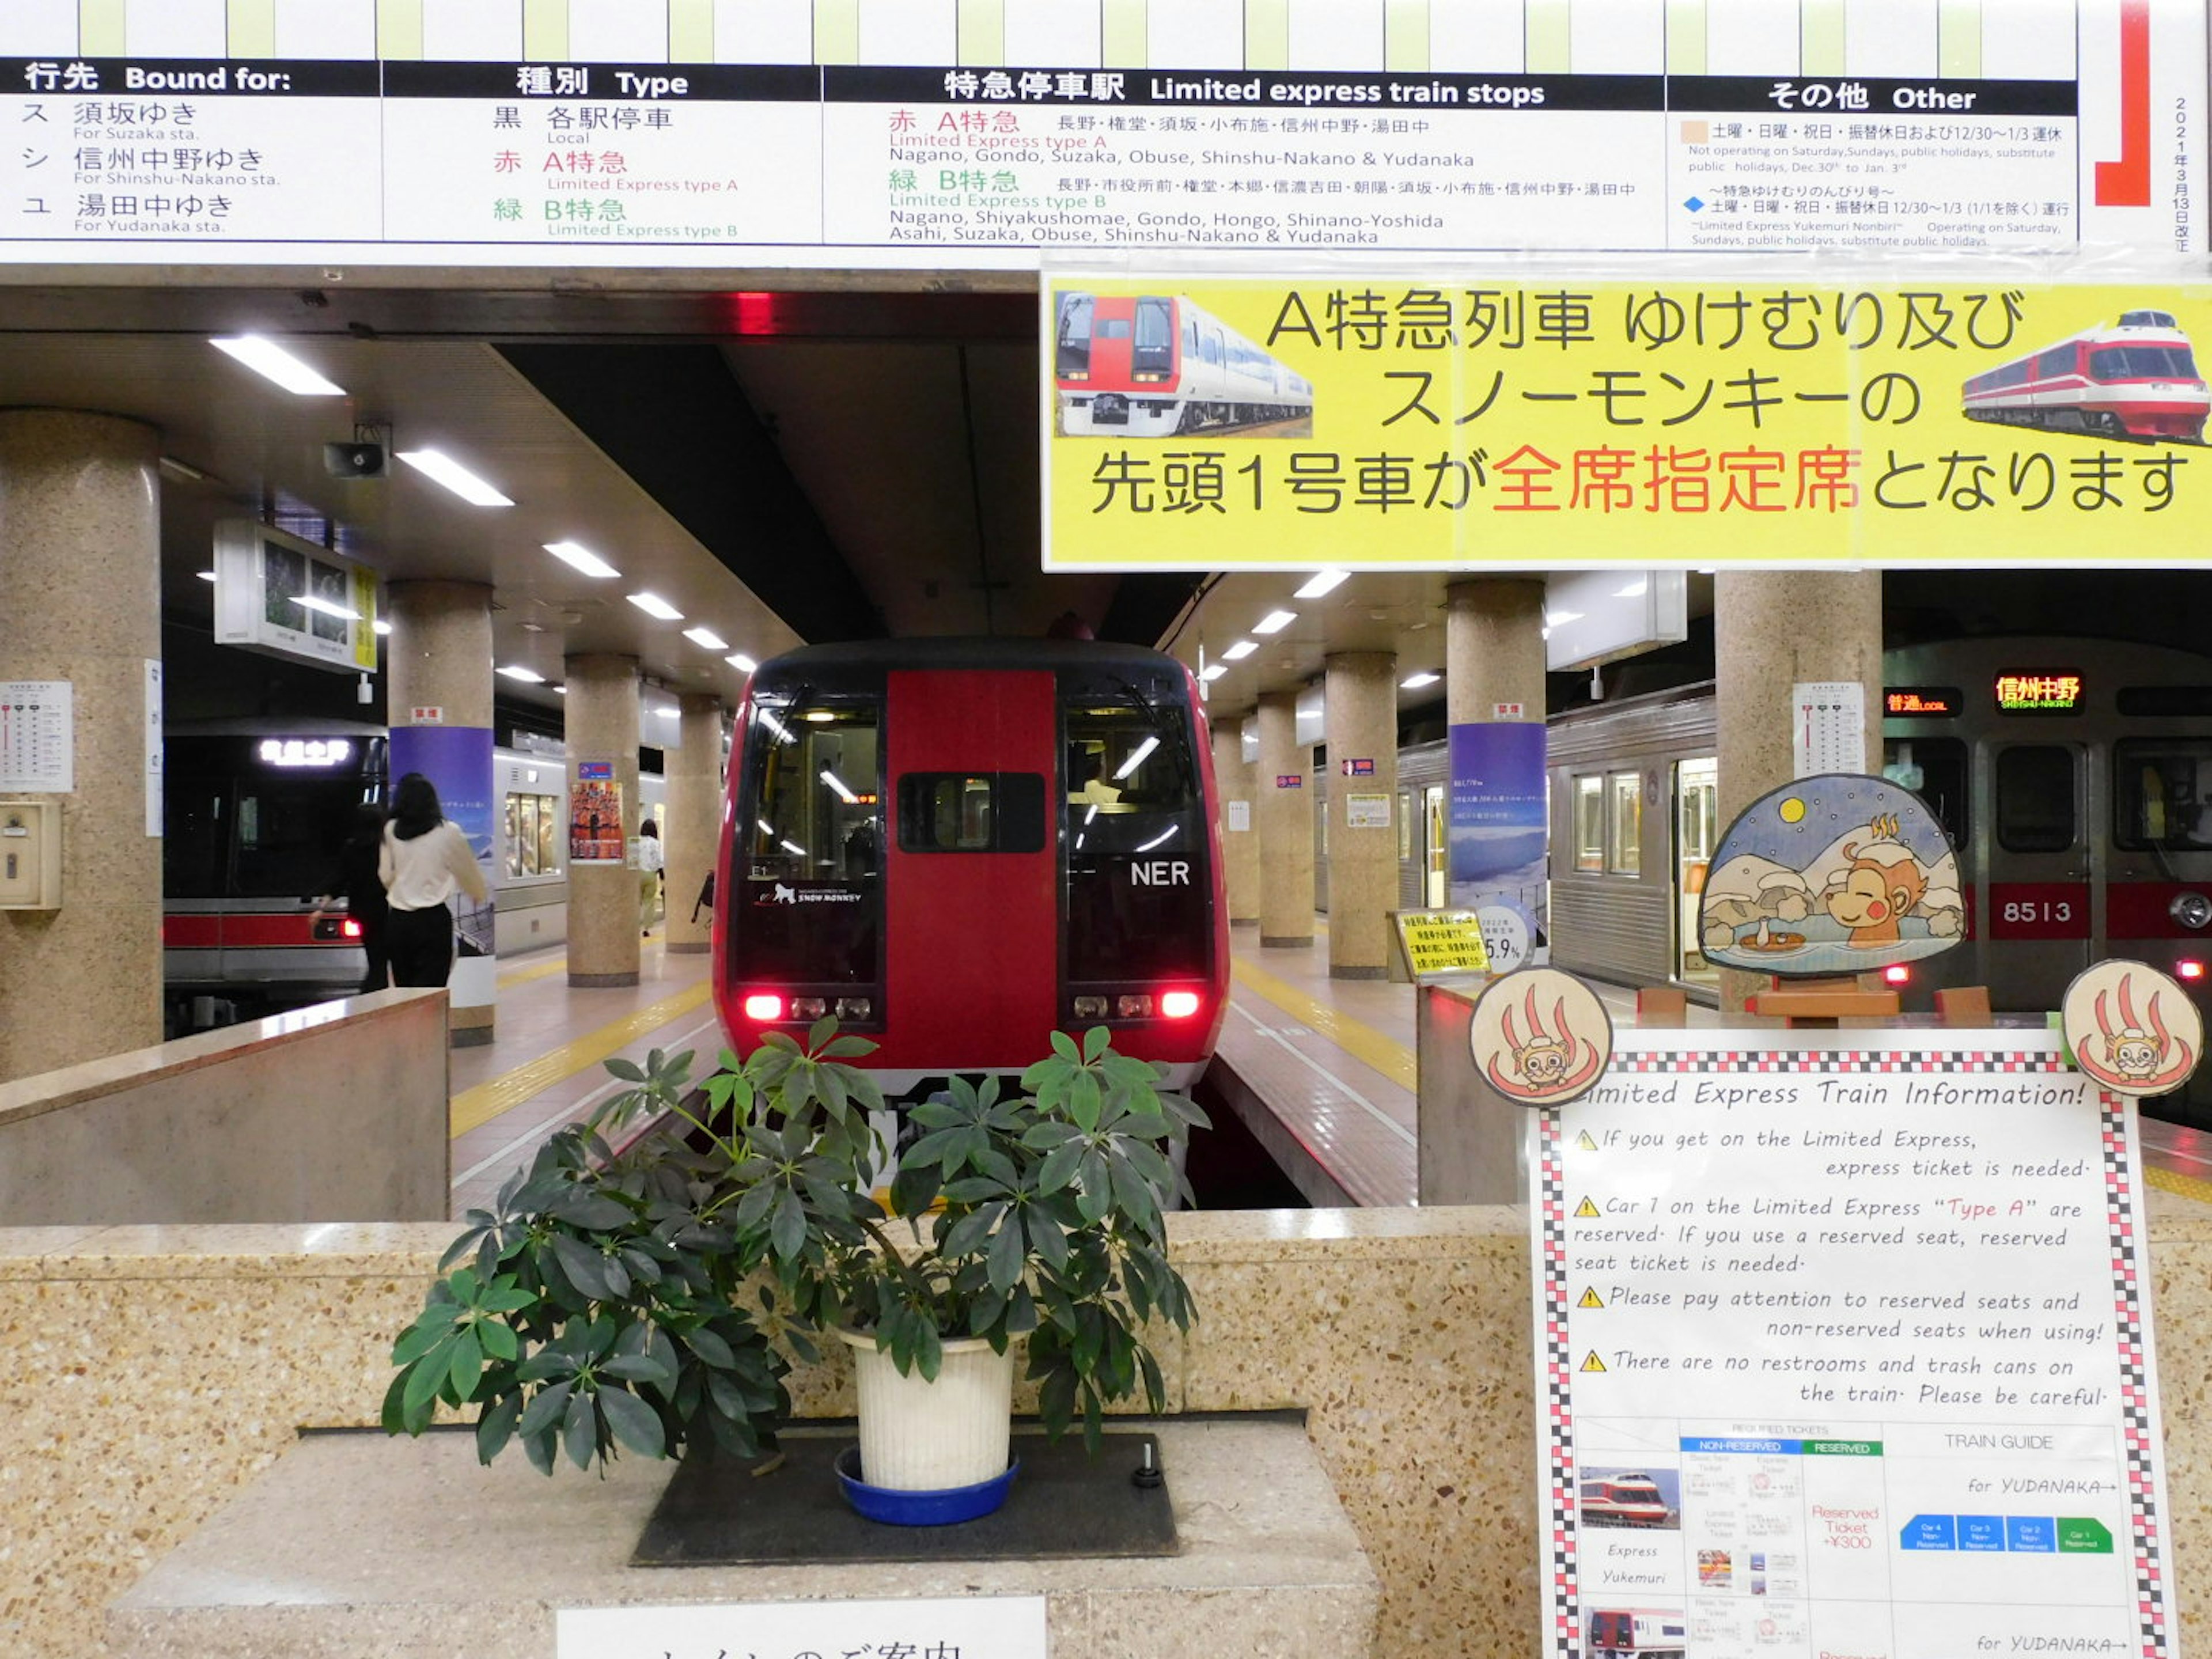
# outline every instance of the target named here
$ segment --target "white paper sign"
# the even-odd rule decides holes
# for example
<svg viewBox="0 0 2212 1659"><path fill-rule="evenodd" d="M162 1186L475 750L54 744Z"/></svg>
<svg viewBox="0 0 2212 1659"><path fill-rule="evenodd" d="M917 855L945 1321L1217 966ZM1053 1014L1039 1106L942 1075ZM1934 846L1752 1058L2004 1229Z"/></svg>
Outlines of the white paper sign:
<svg viewBox="0 0 2212 1659"><path fill-rule="evenodd" d="M145 834L160 838L164 830L163 768L163 664L158 659L144 659L145 682L144 763L145 775Z"/></svg>
<svg viewBox="0 0 2212 1659"><path fill-rule="evenodd" d="M1386 793L1347 793L1346 799L1346 828L1389 828L1391 822L1391 796Z"/></svg>
<svg viewBox="0 0 2212 1659"><path fill-rule="evenodd" d="M64 793L73 792L73 686L70 681L0 681L0 793Z"/></svg>
<svg viewBox="0 0 2212 1659"><path fill-rule="evenodd" d="M1980 1651L2097 1652L2144 1659L2175 1654L2160 1450L2133 1103L2091 1089L2047 1031L1620 1032L1607 1076L1585 1099L1531 1118L1535 1240L1540 1471L1547 1521L1544 1575L1555 1652L1671 1650L1704 1659L1938 1658Z"/></svg>
<svg viewBox="0 0 2212 1659"><path fill-rule="evenodd" d="M678 1606L635 1606L556 1611L556 1659L737 1659L742 1656L900 1654L916 1659L1047 1659L1044 1597L977 1597Z"/></svg>
<svg viewBox="0 0 2212 1659"><path fill-rule="evenodd" d="M1834 773L1863 774L1867 770L1863 686L1856 681L1800 683L1792 687L1792 717L1796 776L1801 778Z"/></svg>
<svg viewBox="0 0 2212 1659"><path fill-rule="evenodd" d="M1231 831L1249 831L1251 827L1250 801L1244 799L1230 799L1225 804L1225 828Z"/></svg>

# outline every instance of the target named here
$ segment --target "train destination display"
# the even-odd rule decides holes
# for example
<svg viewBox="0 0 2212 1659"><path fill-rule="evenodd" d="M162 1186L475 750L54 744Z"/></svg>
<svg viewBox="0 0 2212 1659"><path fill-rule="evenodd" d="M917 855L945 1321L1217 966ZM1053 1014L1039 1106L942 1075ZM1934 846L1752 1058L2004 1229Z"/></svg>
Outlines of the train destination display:
<svg viewBox="0 0 2212 1659"><path fill-rule="evenodd" d="M1962 1653L2083 1653L2159 1659L2175 1652L2134 1101L2100 1091L2068 1063L2057 1035L2039 1030L1802 1033L1619 1032L1611 1066L1585 1097L1531 1116L1537 1346L1540 1486L1547 1498L1547 1603L1551 1652L1674 1650L1689 1658L1937 1659Z"/></svg>
<svg viewBox="0 0 2212 1659"><path fill-rule="evenodd" d="M1033 270L1047 249L1758 251L1849 247L1887 252L2123 250L2161 258L2203 252L2203 12L2182 0L1888 0L1872 19L1829 0L1747 7L1695 0L1531 0L1475 7L1426 0L1181 0L1176 6L1030 0L762 0L718 8L675 0L484 6L473 0L325 0L314 7L180 0L144 8L33 2L0 20L0 259L125 263L566 265L764 264Z"/></svg>
<svg viewBox="0 0 2212 1659"><path fill-rule="evenodd" d="M2212 395L2196 351L2212 338L2212 288L1891 280L1831 283L1812 275L1716 283L1671 271L1636 281L1411 270L1216 278L1182 271L1054 274L1042 289L1046 567L1057 569L1446 568L2027 567L2045 563L2159 567L2212 531L2212 475L2202 456Z"/></svg>

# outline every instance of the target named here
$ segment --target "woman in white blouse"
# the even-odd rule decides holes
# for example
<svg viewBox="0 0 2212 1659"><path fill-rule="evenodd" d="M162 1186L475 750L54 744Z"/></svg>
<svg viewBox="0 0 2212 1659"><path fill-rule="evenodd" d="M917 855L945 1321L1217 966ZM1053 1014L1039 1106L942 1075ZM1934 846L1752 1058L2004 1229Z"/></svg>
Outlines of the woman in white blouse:
<svg viewBox="0 0 2212 1659"><path fill-rule="evenodd" d="M453 960L453 919L450 901L458 888L480 904L489 897L486 882L461 830L444 818L434 786L423 775L411 772L402 778L394 794L392 817L386 828L378 865L390 907L386 934L394 985L401 987L441 987L447 984Z"/></svg>

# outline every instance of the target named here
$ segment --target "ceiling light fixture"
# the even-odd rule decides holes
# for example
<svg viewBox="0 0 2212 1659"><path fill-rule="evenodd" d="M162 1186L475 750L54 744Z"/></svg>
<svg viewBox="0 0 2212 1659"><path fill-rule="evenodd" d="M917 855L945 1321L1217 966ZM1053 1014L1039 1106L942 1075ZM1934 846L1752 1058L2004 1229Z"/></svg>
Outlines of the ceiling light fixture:
<svg viewBox="0 0 2212 1659"><path fill-rule="evenodd" d="M600 579L618 577L621 573L581 544L570 539L542 544L545 550L586 576Z"/></svg>
<svg viewBox="0 0 2212 1659"><path fill-rule="evenodd" d="M495 672L501 676L528 684L544 684L544 677L532 669L518 665L508 665L499 667Z"/></svg>
<svg viewBox="0 0 2212 1659"><path fill-rule="evenodd" d="M1271 635L1280 631L1297 620L1297 613L1288 611L1279 610L1271 612L1252 626L1252 632L1262 635Z"/></svg>
<svg viewBox="0 0 2212 1659"><path fill-rule="evenodd" d="M727 651L727 643L709 629L701 626L684 630L684 637L704 648L718 652Z"/></svg>
<svg viewBox="0 0 2212 1659"><path fill-rule="evenodd" d="M1256 642L1249 640L1240 640L1222 651L1221 657L1225 661L1238 661L1249 655L1257 649Z"/></svg>
<svg viewBox="0 0 2212 1659"><path fill-rule="evenodd" d="M741 653L728 654L724 659L730 665L742 672L750 674L757 669L757 665L754 659Z"/></svg>
<svg viewBox="0 0 2212 1659"><path fill-rule="evenodd" d="M380 636L388 636L392 631L392 625L388 620L378 619L373 624L374 633Z"/></svg>
<svg viewBox="0 0 2212 1659"><path fill-rule="evenodd" d="M1401 682L1401 688L1410 690L1419 689L1437 683L1442 676L1431 671L1420 671L1410 676Z"/></svg>
<svg viewBox="0 0 2212 1659"><path fill-rule="evenodd" d="M201 470L173 457L165 455L159 458L157 467L162 477L179 483L198 483L205 481L207 475Z"/></svg>
<svg viewBox="0 0 2212 1659"><path fill-rule="evenodd" d="M1303 599L1315 599L1327 595L1347 579L1349 573L1344 570L1328 569L1316 573L1295 591L1294 597Z"/></svg>
<svg viewBox="0 0 2212 1659"><path fill-rule="evenodd" d="M653 593L647 592L627 595L629 602L658 619L666 621L683 620L683 613Z"/></svg>
<svg viewBox="0 0 2212 1659"><path fill-rule="evenodd" d="M1201 670L1199 678L1201 681L1210 683L1224 676L1230 671L1224 665L1218 662Z"/></svg>
<svg viewBox="0 0 2212 1659"><path fill-rule="evenodd" d="M248 336L211 338L209 343L283 388L300 396L345 396L344 389L329 380L311 367L264 337Z"/></svg>
<svg viewBox="0 0 2212 1659"><path fill-rule="evenodd" d="M397 458L471 504L482 507L513 507L514 501L481 477L436 449L398 452Z"/></svg>
<svg viewBox="0 0 2212 1659"><path fill-rule="evenodd" d="M196 573L201 580L212 583L218 580L216 570L210 569Z"/></svg>

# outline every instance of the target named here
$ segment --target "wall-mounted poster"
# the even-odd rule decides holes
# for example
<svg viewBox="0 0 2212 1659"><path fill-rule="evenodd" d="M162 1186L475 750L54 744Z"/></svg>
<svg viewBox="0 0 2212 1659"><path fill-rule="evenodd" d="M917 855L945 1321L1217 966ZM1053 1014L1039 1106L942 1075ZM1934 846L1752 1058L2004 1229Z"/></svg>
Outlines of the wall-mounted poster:
<svg viewBox="0 0 2212 1659"><path fill-rule="evenodd" d="M612 763L580 762L569 791L569 864L622 864L626 857L621 782L612 775Z"/></svg>

